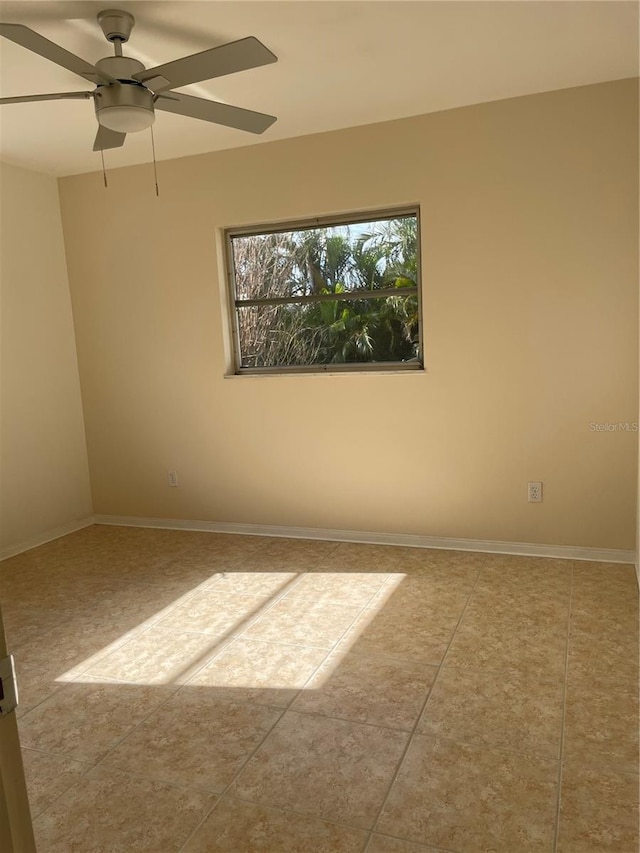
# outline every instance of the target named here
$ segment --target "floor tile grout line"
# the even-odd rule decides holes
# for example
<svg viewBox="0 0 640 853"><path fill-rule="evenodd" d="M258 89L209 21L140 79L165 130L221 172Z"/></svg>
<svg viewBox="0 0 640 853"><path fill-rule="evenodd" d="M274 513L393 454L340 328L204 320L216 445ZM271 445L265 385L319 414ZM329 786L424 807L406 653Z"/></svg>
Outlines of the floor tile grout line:
<svg viewBox="0 0 640 853"><path fill-rule="evenodd" d="M296 695L283 706L259 700L221 697L215 701L236 705L263 708L278 712L288 711L304 716L351 724L407 734L411 733L413 727L404 728L383 723L309 710L290 707L300 693L306 691L308 682L314 677L316 670L308 678L303 688L296 689ZM476 741L436 734L429 735L437 740L487 751L537 758L541 760L557 763L560 758L531 750L520 750L493 743L480 743ZM97 763L88 761L68 752L56 752L27 744L24 749L66 759L94 767ZM612 766L604 761L590 761L590 765L606 769ZM130 682L114 682L113 686L129 686L140 687L141 685ZM635 771L615 770L619 774L637 776ZM98 763L120 745L120 740L117 745L111 748L99 759ZM187 684L173 690L169 698L173 698ZM433 683L426 690L431 694L435 683L435 678ZM124 736L125 740L136 729L132 729ZM161 689L170 690L169 686L163 685ZM163 701L151 714L162 707ZM326 659L317 666L322 667ZM95 686L100 686L101 682L97 682Z"/></svg>
<svg viewBox="0 0 640 853"><path fill-rule="evenodd" d="M173 699L177 691L168 691L169 695L162 701L151 709L148 714L147 714L121 738L117 742L102 753L93 766L93 768L100 766L105 759L115 750L151 716L162 708Z"/></svg>
<svg viewBox="0 0 640 853"><path fill-rule="evenodd" d="M186 845L208 818L248 764L273 733L292 703L299 695L301 691L298 691L287 707L284 708L272 726L261 741L242 764L237 772L227 786L219 796L219 799L203 818L177 852L178 853L183 850ZM333 650L337 648L344 637L351 629L357 620L367 609L367 605L364 605L354 617L350 624L346 627L340 636L336 641L323 660L305 682L305 686L326 660Z"/></svg>
<svg viewBox="0 0 640 853"><path fill-rule="evenodd" d="M92 766L96 767L103 764L104 760L116 750L130 736L145 722L155 713L176 697L185 687L189 686L189 682L184 683L186 684L181 685L168 696L166 700L157 706L147 715L110 749L102 755L98 761ZM266 608L260 610L255 616L247 625L247 627L264 614L268 612L280 600L285 596L286 592L289 588L294 588L306 572L300 572L289 582L284 584L273 599ZM282 709L272 709L280 712L272 727L268 730L256 748L241 766L239 772L256 752L258 748L262 745L287 710L288 706ZM201 666L190 675L189 681L210 664L215 657L225 648L232 644L235 640L242 636L242 631L240 634L229 639L229 643L225 643L223 647L210 658L203 662ZM205 819L209 815L205 815ZM145 631L140 633L147 633ZM234 776L233 782L236 777Z"/></svg>
<svg viewBox="0 0 640 853"><path fill-rule="evenodd" d="M28 709L15 718L18 720L18 725L20 725L19 721L24 719L61 689L63 689L65 683L60 683L60 687L57 687L48 694L42 698L33 705L29 706ZM20 703L19 703L16 710L20 710ZM18 678L20 677L18 673Z"/></svg>
<svg viewBox="0 0 640 853"><path fill-rule="evenodd" d="M372 621L374 621L377 614L384 609L384 602L382 608L371 609L371 603L386 585L391 582L391 573L387 573L387 578L377 591L373 592L367 603L363 605L352 621L346 628L328 651L323 660L291 701L288 707L292 705L306 688L310 681L315 676L331 655L338 651L340 645L358 621L368 610L372 610ZM344 654L352 653L351 646Z"/></svg>
<svg viewBox="0 0 640 853"><path fill-rule="evenodd" d="M124 769L114 766L100 764L100 765L89 766L83 776L94 770L98 770L105 774L110 774L146 782L152 784L156 784L185 791L194 792L207 795L218 799L221 795L214 790L203 786L198 786L170 779L153 779L143 771Z"/></svg>
<svg viewBox="0 0 640 853"><path fill-rule="evenodd" d="M140 637L154 627L160 628L157 623L162 618L169 614L164 614L152 622L145 628L141 630L128 639L118 644L115 649L110 650L91 663L87 668L83 670L67 683L81 683L82 676L89 674L88 670L96 664L98 664L108 656L113 653L121 649L130 642ZM221 653L242 636L242 631L240 634L227 637L224 638L224 642L221 646L207 662L190 676L190 680L195 677L204 667L208 665ZM280 600L286 598L289 593L289 584L283 586L281 594L275 598L271 605L264 610L265 613ZM323 665L327 658L336 648L353 625L353 624L345 630L342 636L332 648L328 649L325 657L319 666ZM23 716L27 716L32 711L52 696L60 688L56 688L53 692L28 709ZM291 590L294 590L305 575L309 573L305 571L299 573L292 583ZM354 618L354 622L362 616L365 610L371 609L371 602L377 593L375 593L367 604L363 606L361 612ZM275 644L287 646L299 646L302 644L295 644L283 643L277 640L268 640ZM260 642L268 642L259 638L251 638L245 637L245 641ZM439 667L444 665L444 658L440 663L432 662L428 662L428 665ZM188 593L188 599L197 594L199 587ZM176 603L169 608L164 609L170 610L187 602L181 599L180 604ZM404 658L396 657L392 659L414 662L413 658ZM381 588L382 589L392 579L389 576ZM479 581L481 568L474 584L474 588ZM262 614L262 610L254 618L256 621ZM294 701L300 691L289 703L290 704ZM184 632L198 634L203 632ZM322 647L311 646L317 648L323 651ZM60 687L64 687L64 683L60 683ZM181 689L184 685L180 685L177 689ZM246 626L248 629L253 621ZM354 652L354 654L365 654L358 652ZM496 673L503 670L495 670ZM126 682L135 684L138 682ZM471 589L467 597L471 594ZM170 629L160 629L168 631Z"/></svg>
<svg viewBox="0 0 640 853"><path fill-rule="evenodd" d="M215 660L223 651L227 649L237 641L242 639L246 641L253 639L244 635L244 632L250 628L257 621L272 610L280 601L284 600L289 591L296 587L307 572L298 572L295 577L281 587L276 596L272 596L270 603L261 609L251 618L242 622L243 628L236 634L230 635L225 633L222 646L197 669L192 673L187 681L178 688L178 692L185 687L189 686L190 682Z"/></svg>
<svg viewBox="0 0 640 853"><path fill-rule="evenodd" d="M155 713L176 697L182 689L188 686L188 682L179 686L171 692L167 699L154 708L130 730L116 744L103 754L95 765L96 767L100 764L112 753L130 736ZM191 675L189 680L194 677L211 662L212 658L207 660ZM164 687L169 687L169 685L157 685ZM274 601L267 610L276 603ZM215 657L220 652L216 652Z"/></svg>
<svg viewBox="0 0 640 853"><path fill-rule="evenodd" d="M79 777L71 781L67 787L57 795L52 798L40 811L35 814L32 814L32 821L35 822L43 815L60 799L67 794L70 789L75 785L78 784L79 779L84 778L90 771L94 769L94 765L89 764L85 762L77 762L84 765L84 769L79 775ZM40 750L36 750L42 754L53 755L62 758L68 758L68 756L54 753L44 753Z"/></svg>
<svg viewBox="0 0 640 853"><path fill-rule="evenodd" d="M267 810L273 810L285 815L289 814L308 819L326 823L340 828L347 829L369 835L370 830L349 822L335 820L331 818L312 814L292 808L262 803L249 798L226 792L224 794L216 795L218 799L207 815L211 815L215 809L219 807L224 799L243 803ZM388 833L376 833L383 837L416 844L406 837L392 835ZM456 851L438 846L438 853L463 853L463 851Z"/></svg>
<svg viewBox="0 0 640 853"><path fill-rule="evenodd" d="M21 747L21 750L29 751L44 755L69 761L82 765L83 769L78 778L81 778L91 771L95 765L89 762L73 758L65 754L54 753L34 747ZM77 783L78 779L72 779L69 783L60 793L55 796L42 808L35 814L32 810L31 817L34 822L52 806L63 796Z"/></svg>
<svg viewBox="0 0 640 853"><path fill-rule="evenodd" d="M157 622L165 616L164 610L171 610L175 607L179 606L178 602L174 601L168 608L163 608L161 617L157 613L140 623L148 622L147 626L142 628L127 639L118 644L115 648L111 648L102 655L100 651L95 654L100 655L78 673L68 682L62 682L62 684L67 683L74 683L84 675L90 675L89 669L95 665L100 663L107 657L125 646L132 641L138 639L152 628L157 627ZM197 593L197 588L185 594L188 598L184 601L184 596L180 596L180 604L188 603L191 597ZM76 615L83 615L86 609L80 612ZM95 658L95 655L89 655L89 658ZM107 644L112 647L113 643ZM118 642L117 640L112 642Z"/></svg>
<svg viewBox="0 0 640 853"><path fill-rule="evenodd" d="M437 683L439 675L450 647L454 639L479 580L486 561L486 556L480 566L475 580L452 633L433 681L428 690L413 727L409 734L405 747L399 759L385 794L369 831L369 838L363 853L367 853L374 833L403 765L432 692Z"/></svg>
<svg viewBox="0 0 640 853"><path fill-rule="evenodd" d="M252 558L252 554L248 554L240 560L229 569L225 570L218 567L218 571L204 579L197 585L181 596L184 600L179 603L184 603L199 591L205 591L200 589L201 585L211 583L213 576L227 572L233 572L241 568L242 564ZM117 581L118 584L128 584L132 587L137 584L141 583L159 590L166 588L166 584L161 581L150 580L147 576L139 577L134 577L128 576L124 577L118 576ZM96 576L96 580L107 582L113 577L113 571L107 575L102 575ZM74 614L81 615L90 610L91 605L87 605L86 607L74 612ZM168 609L172 609L178 604L175 600ZM67 578L72 581L77 580L77 575ZM268 542L265 545L257 547L256 551L267 546ZM317 558L313 565L314 567L321 558ZM179 561L180 557L176 557L172 562ZM82 577L81 580L86 582L87 577ZM168 576L165 580L169 581ZM335 550L332 547L331 551Z"/></svg>
<svg viewBox="0 0 640 853"><path fill-rule="evenodd" d="M271 602L268 607L260 610L253 619L249 621L239 634L224 637L223 642L219 649L200 667L190 675L189 681L194 678L220 654L230 645L236 640L242 637L243 632L250 627L259 618L270 610L279 601L285 598L290 591L294 590L304 576L309 573L309 569L302 572L297 572L295 577L290 582L283 585ZM155 627L159 627L158 622L170 613L165 613L164 612L162 616L157 618L149 617L155 620L128 639L120 643L116 647L106 652L91 663L77 674L68 682L60 682L60 688L57 688L34 705L29 708L24 714L25 718L32 711L52 696L58 689L62 689L66 683L83 683L80 679L86 675L92 675L89 671L93 666L100 663L107 657L115 652L122 650L128 643L138 639ZM353 621L345 631L338 641L328 650L320 665L324 663L329 654L336 648L339 642L341 642L344 635L352 626L355 620L359 618L368 605L367 605L355 616ZM182 596L179 603L175 602L168 608L164 608L170 611L179 606L188 602L191 598L197 594L201 585L200 585L188 593L186 602ZM189 684L180 685L175 692L177 692ZM215 575L220 574L224 575L226 571L214 572ZM211 583L211 577L205 581L201 583ZM296 695L289 704L295 700L299 694L299 690ZM200 633L198 632L184 632L187 633ZM246 641L252 638L245 637ZM312 564L315 568L317 562ZM250 559L250 555L246 559ZM137 682L130 682L134 684ZM168 631L169 629L163 629Z"/></svg>
<svg viewBox="0 0 640 853"><path fill-rule="evenodd" d="M200 793L216 799L205 816L184 842L185 845L201 825L222 803L223 798L244 803L268 810L276 811L282 814L291 814L301 817L326 823L337 827L351 830L367 835L372 831L347 821L338 821L331 818L313 814L284 806L265 804L237 794L230 795L227 788L221 793L202 787L197 787L173 781L162 780L157 783L172 788ZM54 803L64 795L96 766L77 759L71 759L76 762L85 765L84 772L76 779L60 794L53 799L37 814L36 819L46 812ZM142 781L150 781L148 776L143 773L121 770L106 766L101 769ZM381 836L411 843L411 839L401 836L396 836L389 833L377 833ZM25 747L30 750L40 752L50 756L68 759L68 756ZM439 847L439 853L462 853L462 852Z"/></svg>
<svg viewBox="0 0 640 853"><path fill-rule="evenodd" d="M534 758L556 764L560 761L556 754L552 756L543 754L538 752L518 750L494 744L479 743L463 739L425 733L431 738L448 743L485 751L531 758ZM320 712L301 710L288 707L285 710L308 717L315 717L337 722L342 722L362 726L366 726L387 731L412 735L415 727L407 728L400 728L381 723L358 720L351 718L325 714ZM418 723L428 700L433 692L435 681L427 689L428 696L422 705L418 719ZM250 702L246 704L258 704ZM267 706L278 710L273 706Z"/></svg>
<svg viewBox="0 0 640 853"><path fill-rule="evenodd" d="M220 796L214 792L203 788L199 788L170 781L164 781L156 782L156 784L184 791L194 792L215 798ZM43 809L38 814L36 820L46 813L55 803L69 792L71 788L77 785L81 779L97 768L98 764L87 766L84 772L66 788L64 792L57 796ZM119 768L106 766L101 766L100 769L116 775L125 776L129 779L137 780L142 782L155 783L147 776L140 773L120 770ZM47 753L51 755L58 755L54 753ZM217 805L217 799L213 806Z"/></svg>
<svg viewBox="0 0 640 853"><path fill-rule="evenodd" d="M555 764L560 760L556 755L545 755L539 752L512 749L496 744L479 743L461 738L446 737L445 735L428 735L435 739L449 743L489 752L497 752L508 755L518 755L524 758L535 758ZM373 723L366 720L357 720L347 717L339 717L334 714L324 714L318 711L305 711L289 707L284 710L307 717L318 717L324 720L332 720L339 723L349 723L359 726L369 726L373 728L393 732L399 732L403 734L413 734L414 727L403 729L396 726L391 726L384 723ZM427 689L429 700L435 686L435 678L433 682ZM419 722L427 700L422 704L418 722ZM273 706L262 705L259 707L272 707L276 710L280 710ZM259 704L255 702L247 702L246 704Z"/></svg>
<svg viewBox="0 0 640 853"><path fill-rule="evenodd" d="M403 728L379 722L374 722L315 711L294 708L290 707L300 693L306 689L306 684L314 677L315 671L308 677L305 687L297 689L295 698L288 701L286 705L280 705L248 699L230 698L220 698L215 701L226 704L263 708L280 713L288 711L303 716L373 728L396 733L410 734L414 728ZM560 759L556 757L531 750L527 751L510 748L499 744L487 743L480 743L462 738L450 737L439 735L429 735L437 740L487 751L533 758L555 763ZM76 757L73 753L63 752L54 752L35 746L25 746L24 749L55 756L94 767L121 745L122 740L102 755L97 762L92 762ZM179 689L174 689L168 699L174 699ZM161 708L167 702L161 702L150 714ZM427 688L429 695L433 692L434 683ZM123 740L133 733L138 725L124 736ZM597 766L609 767L605 762ZM627 771L625 775L638 775ZM141 686L129 683L125 686ZM170 690L166 685L163 689ZM591 762L595 767L597 762ZM141 723L147 721L147 717ZM615 771L622 773L626 771Z"/></svg>
<svg viewBox="0 0 640 853"><path fill-rule="evenodd" d="M364 605L345 629L340 636L326 652L321 662L315 668L306 680L303 686L297 691L295 695L284 709L285 712L307 686L312 679L326 662L330 655L334 653L346 635L351 629L355 623L363 614L368 608L369 602ZM299 647L300 644L291 644L279 643L264 638L260 641L259 637L256 641L267 642L273 642L277 645ZM247 641L253 639L248 637L242 637L242 633L238 638ZM320 651L326 651L320 647L306 646L309 648L319 648Z"/></svg>
<svg viewBox="0 0 640 853"><path fill-rule="evenodd" d="M301 644L286 644L294 648L318 648L319 651L326 651L320 662L306 680L302 688L298 689L295 694L287 703L284 707L269 705L265 705L261 703L247 701L240 704L259 705L263 707L269 707L275 710L280 710L284 713L298 696L312 678L326 661L333 649L325 650L321 648L312 646L304 646ZM207 667L225 650L239 641L258 643L270 643L276 645L286 645L270 640L243 636L243 631L239 634L232 637L226 645L209 660L205 666L200 668L187 682L178 689L178 692L184 688L189 686L194 687L191 681L201 672ZM296 587L300 581L308 572L300 573L292 585L292 590ZM284 594L273 602L273 607L279 601L284 599L288 593L282 593ZM272 608L270 607L263 612L267 613ZM238 700L229 700L227 701L238 702Z"/></svg>
<svg viewBox="0 0 640 853"><path fill-rule="evenodd" d="M152 627L168 633L176 633L175 629L168 627L164 628L155 622L104 656L95 661L79 675L91 675L88 668L102 662L108 655L121 650L129 643L147 633ZM217 648L217 651L200 666L191 673L189 680L194 677L240 634L232 634L226 631L222 637L212 644L211 648ZM255 613L248 621L245 627L249 627L253 622L267 612L275 605L289 585L295 586L301 576L299 573L290 583L284 585L277 596L271 596L266 605ZM191 633L197 636L208 636L206 633L184 631L180 633ZM211 635L212 641L216 635ZM180 685L179 689L186 685Z"/></svg>
<svg viewBox="0 0 640 853"><path fill-rule="evenodd" d="M91 676L90 670L94 665L99 664L106 658L112 654L122 649L131 642L138 639L150 631L155 625L153 622L114 648L111 648L103 654L97 653L101 656L98 657L90 663L78 673L68 682L61 682L64 683L76 683L77 680L83 676L87 675Z"/></svg>
<svg viewBox="0 0 640 853"><path fill-rule="evenodd" d="M568 677L569 647L570 643L571 623L572 602L574 579L574 569L572 565L571 572L571 579L567 618L564 677L562 710L560 744L557 784L556 808L553 847L553 853L557 853L559 837L561 812L564 749Z"/></svg>
<svg viewBox="0 0 640 853"><path fill-rule="evenodd" d="M240 774L258 751L264 744L279 723L286 712L286 708L281 710L271 727L266 731L264 736L256 746L246 757L230 781L224 788L220 794L214 795L218 798L211 808L204 814L200 822L195 826L193 830L176 852L180 853L208 818L234 783Z"/></svg>
<svg viewBox="0 0 640 853"><path fill-rule="evenodd" d="M21 749L27 751L34 752L63 760L72 761L75 763L86 765L88 769L92 769L95 765L92 762L76 758L66 753L58 753L38 747L30 746L21 746Z"/></svg>
<svg viewBox="0 0 640 853"><path fill-rule="evenodd" d="M326 652L322 660L309 676L302 687L296 693L285 708L285 712L296 701L302 691L305 690L309 682L326 662L329 656L335 652L347 634L368 608L371 600L377 593L376 591L371 597L367 603L362 607L339 637ZM262 638L243 637L241 632L237 639L261 641L262 642L272 642L277 645L290 646L298 647L300 644L288 644ZM324 651L323 647L307 646L309 648L318 648L319 650ZM306 572L300 577L303 577L311 572ZM349 605L354 608L358 605Z"/></svg>
<svg viewBox="0 0 640 853"><path fill-rule="evenodd" d="M427 845L424 845L420 842L416 842L405 836L395 836L388 833L376 832L372 830L370 833L371 838L375 835L385 838L403 842L408 844L415 845L421 848L424 846L426 851L436 850L431 844ZM438 846L437 848L437 853L469 853L469 851L455 850ZM369 841L363 853L367 853L368 845Z"/></svg>
<svg viewBox="0 0 640 853"><path fill-rule="evenodd" d="M362 827L348 822L338 821L330 818L312 814L292 808L269 804L265 804L245 797L234 794L229 794L226 789L223 794L215 795L218 799L206 816L185 842L186 844L209 816L222 804L223 799L239 802L267 810L273 810L285 815L289 814L308 819L320 821L337 827L361 832L366 835L369 831ZM184 845L176 852L179 853L183 849ZM442 851L442 853L452 853L452 851Z"/></svg>

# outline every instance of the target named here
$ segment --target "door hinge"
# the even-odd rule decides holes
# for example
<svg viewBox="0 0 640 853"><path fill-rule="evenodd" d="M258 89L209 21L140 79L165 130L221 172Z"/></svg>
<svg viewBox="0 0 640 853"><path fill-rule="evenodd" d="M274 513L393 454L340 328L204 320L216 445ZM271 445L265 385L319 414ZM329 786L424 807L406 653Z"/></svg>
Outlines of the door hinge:
<svg viewBox="0 0 640 853"><path fill-rule="evenodd" d="M0 660L0 717L4 716L14 711L18 704L18 694L13 655L10 655Z"/></svg>

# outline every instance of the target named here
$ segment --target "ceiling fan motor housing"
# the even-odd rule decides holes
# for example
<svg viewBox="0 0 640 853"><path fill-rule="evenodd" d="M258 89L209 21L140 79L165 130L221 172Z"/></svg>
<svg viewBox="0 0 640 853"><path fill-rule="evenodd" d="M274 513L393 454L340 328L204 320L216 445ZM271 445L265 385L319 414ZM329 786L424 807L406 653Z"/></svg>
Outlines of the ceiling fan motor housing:
<svg viewBox="0 0 640 853"><path fill-rule="evenodd" d="M121 85L98 86L95 93L94 102L98 122L103 126L113 131L127 133L145 129L153 123L155 117L153 95L151 91L133 78L134 74L144 70L144 65L136 59L122 56L110 56L96 62L96 68L115 78Z"/></svg>
<svg viewBox="0 0 640 853"><path fill-rule="evenodd" d="M145 70L145 66L138 60L130 57L118 56L108 56L96 62L95 67L100 71L102 71L120 81L125 80L134 82L133 75L138 72Z"/></svg>

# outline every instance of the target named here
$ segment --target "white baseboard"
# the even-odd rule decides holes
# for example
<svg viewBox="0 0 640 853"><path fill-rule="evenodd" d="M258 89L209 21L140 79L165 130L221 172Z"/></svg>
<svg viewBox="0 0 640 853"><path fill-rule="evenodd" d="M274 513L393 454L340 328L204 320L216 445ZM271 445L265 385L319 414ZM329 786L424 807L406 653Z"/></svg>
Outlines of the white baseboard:
<svg viewBox="0 0 640 853"><path fill-rule="evenodd" d="M18 554L39 546L91 525L94 523L94 516L89 516L85 518L72 521L65 524L40 533L14 544L0 548L0 561L7 559Z"/></svg>
<svg viewBox="0 0 640 853"><path fill-rule="evenodd" d="M190 520L107 515L95 515L67 523L11 545L0 548L0 561L16 555L96 523L107 525L229 533L234 534L307 539L454 550L593 561L634 564L638 572L636 552L616 549L602 549L573 546L479 540L361 531L231 523Z"/></svg>
<svg viewBox="0 0 640 853"><path fill-rule="evenodd" d="M94 515L95 524L241 534L276 537L296 538L441 549L556 558L600 562L635 563L636 551L591 548L575 546L504 542L487 540L477 540L388 533L264 525L229 523L176 519L152 518L106 515Z"/></svg>

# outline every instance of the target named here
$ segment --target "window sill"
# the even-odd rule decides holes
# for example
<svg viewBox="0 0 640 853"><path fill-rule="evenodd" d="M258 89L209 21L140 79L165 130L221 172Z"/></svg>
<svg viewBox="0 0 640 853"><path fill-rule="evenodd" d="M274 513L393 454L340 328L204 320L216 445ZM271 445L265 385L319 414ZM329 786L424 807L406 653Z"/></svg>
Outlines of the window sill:
<svg viewBox="0 0 640 853"><path fill-rule="evenodd" d="M303 369L281 370L248 371L237 373L228 373L224 375L224 379L249 379L282 378L299 378L304 377L308 378L364 376L372 376L425 375L427 371L425 367L421 365L408 367L395 367L360 370L356 369L342 370L309 370Z"/></svg>

